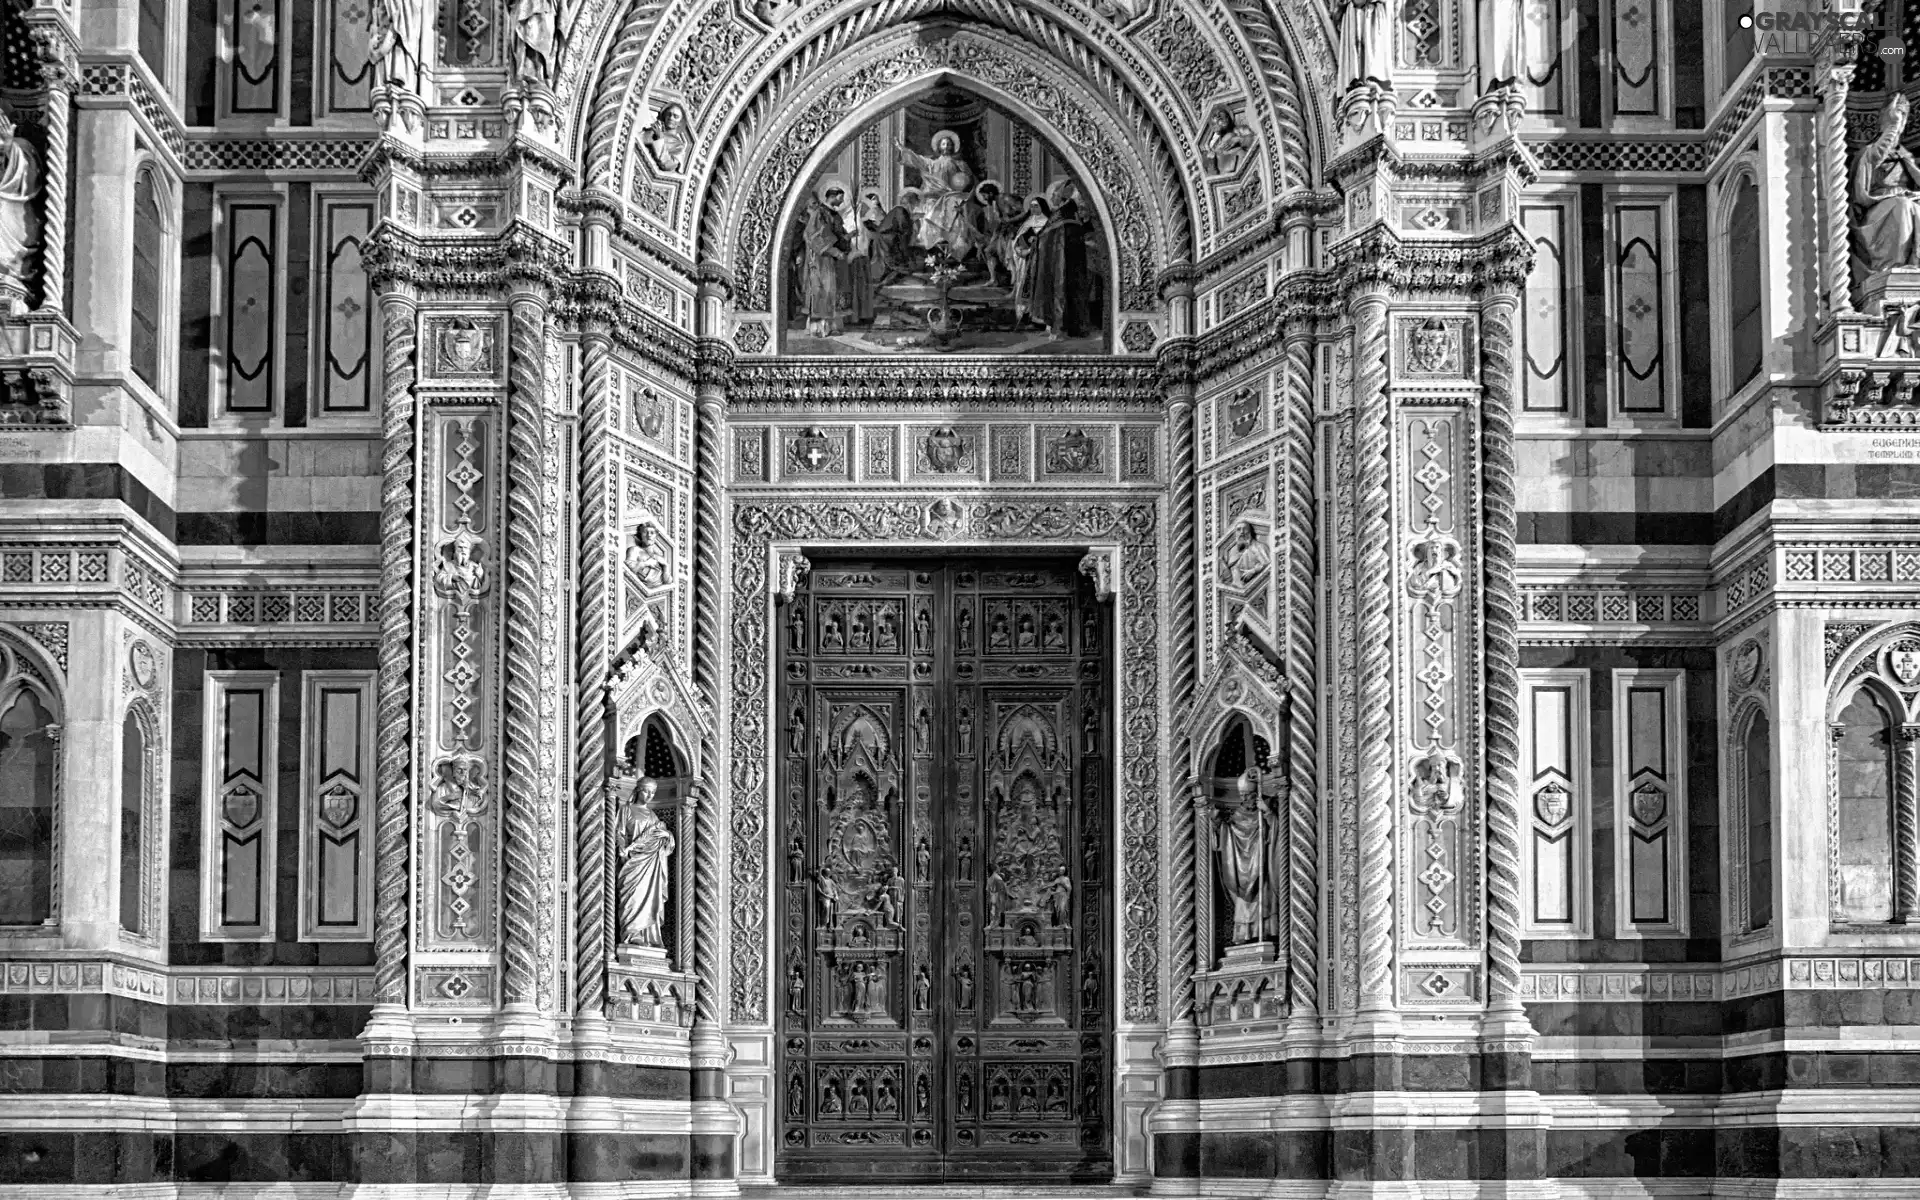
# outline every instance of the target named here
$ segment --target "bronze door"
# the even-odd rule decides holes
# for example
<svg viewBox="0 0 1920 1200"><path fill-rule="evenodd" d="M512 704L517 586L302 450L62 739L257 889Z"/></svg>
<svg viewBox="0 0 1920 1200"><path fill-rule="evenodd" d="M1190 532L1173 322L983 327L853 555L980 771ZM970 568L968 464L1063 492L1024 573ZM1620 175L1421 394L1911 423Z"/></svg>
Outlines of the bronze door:
<svg viewBox="0 0 1920 1200"><path fill-rule="evenodd" d="M1102 946L1108 933L1109 622L1070 560L1014 559L985 562L819 562L783 615L777 704L779 825L785 860L781 898L780 1178L875 1182L1025 1178L1106 1181L1113 1173L1107 1123L1112 992Z"/></svg>

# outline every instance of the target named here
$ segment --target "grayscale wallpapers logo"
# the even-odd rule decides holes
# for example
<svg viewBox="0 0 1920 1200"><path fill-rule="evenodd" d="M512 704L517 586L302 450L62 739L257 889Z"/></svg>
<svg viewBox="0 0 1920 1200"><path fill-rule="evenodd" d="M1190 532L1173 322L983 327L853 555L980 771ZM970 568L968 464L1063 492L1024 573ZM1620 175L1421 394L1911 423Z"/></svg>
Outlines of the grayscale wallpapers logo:
<svg viewBox="0 0 1920 1200"><path fill-rule="evenodd" d="M1836 29L1858 34L1884 57L1904 56L1904 46L1896 39L1882 39L1892 31L1883 12L1841 11L1813 11L1796 6L1783 9L1757 8L1738 17L1739 28L1754 32L1756 50L1763 53L1808 52L1824 34Z"/></svg>

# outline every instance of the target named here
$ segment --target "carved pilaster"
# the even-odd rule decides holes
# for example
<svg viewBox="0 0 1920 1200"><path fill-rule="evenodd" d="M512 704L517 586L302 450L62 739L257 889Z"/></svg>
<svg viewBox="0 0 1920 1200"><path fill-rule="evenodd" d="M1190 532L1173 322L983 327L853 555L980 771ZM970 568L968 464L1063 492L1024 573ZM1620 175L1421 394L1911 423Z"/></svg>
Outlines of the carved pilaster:
<svg viewBox="0 0 1920 1200"><path fill-rule="evenodd" d="M1397 809L1393 773L1394 600L1391 587L1393 534L1390 495L1387 293L1377 286L1360 292L1349 301L1354 314L1354 401L1356 423L1353 507L1356 515L1357 625L1359 687L1355 768L1358 776L1359 914L1360 957L1357 1011L1364 1016L1389 1013L1394 1008L1394 825Z"/></svg>
<svg viewBox="0 0 1920 1200"><path fill-rule="evenodd" d="M614 408L611 342L604 327L595 325L583 337L583 354L578 522L575 745L576 816L575 1011L583 1015L600 1014L606 1003L605 970L611 947L605 938L607 814L602 782L610 770L604 703L599 684L608 676L612 627L610 596L618 501L610 449Z"/></svg>
<svg viewBox="0 0 1920 1200"><path fill-rule="evenodd" d="M1851 291L1847 124L1847 105L1853 76L1858 34L1831 37L1822 51L1816 74L1820 85L1818 126L1819 184L1822 218L1820 290L1825 296L1828 316L1853 311Z"/></svg>
<svg viewBox="0 0 1920 1200"><path fill-rule="evenodd" d="M1298 333L1286 341L1285 414L1285 498L1287 529L1285 684L1287 692L1287 760L1290 778L1288 826L1290 947L1288 999L1296 1019L1318 1013L1318 854L1319 838L1318 747L1318 602L1315 566L1318 561L1314 439L1313 341Z"/></svg>
<svg viewBox="0 0 1920 1200"><path fill-rule="evenodd" d="M542 785L541 678L543 656L541 542L549 525L544 484L547 446L545 377L546 295L538 285L519 283L512 296L509 317L509 361L507 423L505 642L503 690L504 763L502 801L503 1000L508 1008L538 1007L542 952L538 911L541 888L539 798Z"/></svg>
<svg viewBox="0 0 1920 1200"><path fill-rule="evenodd" d="M729 356L723 343L702 341L698 357L695 434L693 673L695 686L718 713L723 712L719 656L721 605L726 592L722 574L721 510L724 416ZM722 949L718 862L720 848L717 806L707 784L700 784L705 794L696 815L699 829L699 881L696 891L694 971L700 981L696 992L697 1018L703 1024L718 1022ZM704 741L701 760L708 765L716 762L716 748L710 735Z"/></svg>
<svg viewBox="0 0 1920 1200"><path fill-rule="evenodd" d="M1215 891L1212 845L1215 823L1212 798L1205 783L1195 779L1189 785L1189 803L1193 828L1193 890L1196 906L1195 954L1201 972L1210 971L1214 966L1216 949L1213 944L1215 906L1219 903Z"/></svg>
<svg viewBox="0 0 1920 1200"><path fill-rule="evenodd" d="M69 187L67 172L72 93L78 81L73 48L63 25L42 24L33 31L40 62L40 73L45 92L44 110L45 166L43 181L41 276L42 309L51 313L64 310Z"/></svg>
<svg viewBox="0 0 1920 1200"><path fill-rule="evenodd" d="M1504 278L1492 284L1483 295L1481 314L1483 390L1481 404L1481 581L1484 702L1483 741L1483 787L1485 798L1488 986L1488 1015L1525 1021L1520 999L1520 890L1518 770L1519 693L1518 660L1519 596L1515 574L1517 527L1515 500L1515 315L1518 308L1518 284Z"/></svg>
<svg viewBox="0 0 1920 1200"><path fill-rule="evenodd" d="M380 300L383 341L383 420L380 607L376 705L375 936L375 1003L403 1007L408 1001L407 968L411 803L412 664L415 642L413 593L414 527L414 465L418 451L415 418L417 319L415 298L409 287L389 282Z"/></svg>
<svg viewBox="0 0 1920 1200"><path fill-rule="evenodd" d="M1170 760L1183 779L1193 768L1192 748L1187 728L1196 685L1199 631L1196 613L1196 489L1195 408L1191 382L1182 376L1168 381L1168 418L1170 457L1168 523L1169 670L1168 693L1173 741ZM1172 996L1169 1017L1172 1022L1191 1022L1194 1008L1194 975L1197 968L1195 894L1176 885L1171 896L1169 967ZM1194 809L1175 801L1169 833L1171 878L1179 882L1194 878Z"/></svg>
<svg viewBox="0 0 1920 1200"><path fill-rule="evenodd" d="M1894 742L1894 792L1895 878L1893 922L1897 924L1911 923L1920 913L1920 804L1920 774L1916 768L1916 753L1920 751L1920 726L1907 725L1898 728Z"/></svg>

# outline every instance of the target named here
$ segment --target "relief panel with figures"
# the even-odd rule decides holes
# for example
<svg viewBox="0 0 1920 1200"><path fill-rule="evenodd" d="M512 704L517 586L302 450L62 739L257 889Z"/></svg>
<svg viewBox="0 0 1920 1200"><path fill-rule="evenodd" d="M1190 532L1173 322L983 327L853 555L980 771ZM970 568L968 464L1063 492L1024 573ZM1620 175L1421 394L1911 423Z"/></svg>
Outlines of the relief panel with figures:
<svg viewBox="0 0 1920 1200"><path fill-rule="evenodd" d="M1111 1013L1101 949L1107 936L1105 828L1110 800L1105 616L1072 563L1037 559L987 563L854 563L817 565L782 615L779 700L782 972L780 1178L816 1180L1105 1179L1112 1175L1105 1105Z"/></svg>

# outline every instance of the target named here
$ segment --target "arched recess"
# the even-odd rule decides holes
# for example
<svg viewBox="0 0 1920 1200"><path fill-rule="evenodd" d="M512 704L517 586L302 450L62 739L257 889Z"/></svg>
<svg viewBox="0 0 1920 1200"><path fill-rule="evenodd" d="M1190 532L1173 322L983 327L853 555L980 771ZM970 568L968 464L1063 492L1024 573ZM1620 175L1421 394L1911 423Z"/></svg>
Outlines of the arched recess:
<svg viewBox="0 0 1920 1200"><path fill-rule="evenodd" d="M1736 938L1769 930L1774 924L1773 904L1775 872L1774 836L1775 810L1772 789L1772 721L1765 705L1750 695L1737 702L1729 719L1727 837L1729 863L1727 933Z"/></svg>
<svg viewBox="0 0 1920 1200"><path fill-rule="evenodd" d="M162 797L165 765L161 722L151 703L142 696L130 704L122 722L118 857L118 908L121 931L130 939L146 945L158 945L163 917L160 884L165 864L161 860Z"/></svg>
<svg viewBox="0 0 1920 1200"><path fill-rule="evenodd" d="M998 31L970 26L938 41L927 41L926 31L909 27L891 30L808 70L783 76L761 94L730 136L708 184L702 207L697 257L720 263L732 272L737 306L744 311L769 312L775 233L789 217L799 184L833 145L881 112L939 84L962 86L1009 110L1049 139L1089 184L1104 226L1113 230L1121 251L1115 260L1121 312L1157 311L1157 275L1166 266L1192 257L1191 204L1152 140L1144 146L1104 99L1069 72L1059 72L1033 47Z"/></svg>
<svg viewBox="0 0 1920 1200"><path fill-rule="evenodd" d="M63 764L61 727L65 715L60 671L35 645L6 627L0 627L0 928L56 930L60 921L63 797Z"/></svg>
<svg viewBox="0 0 1920 1200"><path fill-rule="evenodd" d="M1920 735L1920 621L1888 624L1856 640L1836 661L1829 673L1826 713L1830 732L1827 768L1827 819L1830 919L1836 926L1904 924L1915 918L1920 899Z"/></svg>
<svg viewBox="0 0 1920 1200"><path fill-rule="evenodd" d="M643 229L658 229L673 252L692 255L697 236L692 224L741 126L763 123L768 110L788 107L767 97L792 91L795 80L862 55L870 40L904 32L951 34L957 20L1032 47L1046 64L1045 77L1099 94L1159 170L1157 184L1180 196L1196 254L1216 250L1213 205L1225 181L1207 178L1202 131L1220 107L1239 107L1243 129L1253 137L1266 200L1317 184L1329 117L1324 81L1332 75L1330 28L1320 4L1306 0L1279 9L1260 0L1229 0L1223 22L1204 39L1185 14L1165 5L1139 5L1135 16L1112 18L1066 0L884 0L856 6L817 5L782 15L771 29L740 7L725 3L666 6L655 0L636 0L631 5L588 4L563 57L561 87L584 184L636 199ZM684 171L660 177L638 152L641 132L663 103L687 101L691 151ZM696 97L672 91L690 52L703 60L704 77L724 74L725 84L703 83ZM1185 87L1198 52L1224 80L1220 89L1196 101ZM1244 222L1228 232L1236 236L1252 231ZM1176 31L1164 22L1187 21Z"/></svg>

